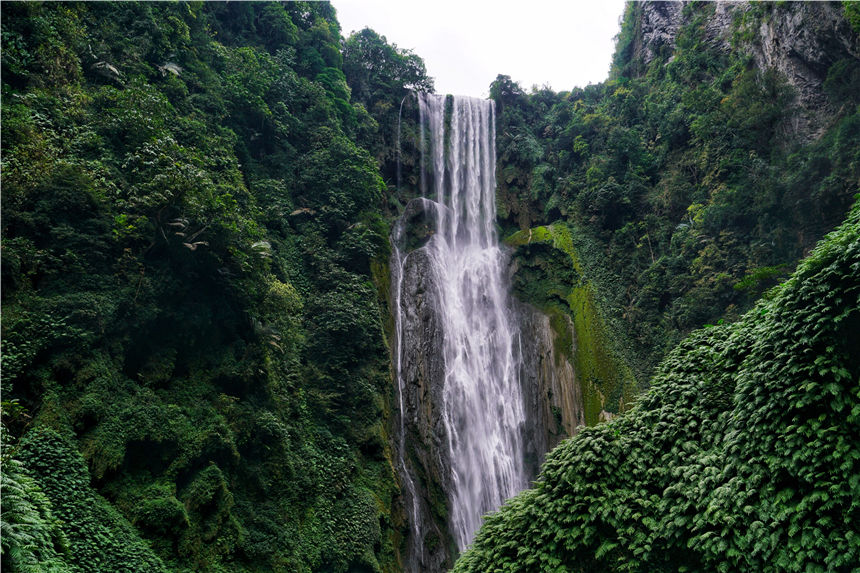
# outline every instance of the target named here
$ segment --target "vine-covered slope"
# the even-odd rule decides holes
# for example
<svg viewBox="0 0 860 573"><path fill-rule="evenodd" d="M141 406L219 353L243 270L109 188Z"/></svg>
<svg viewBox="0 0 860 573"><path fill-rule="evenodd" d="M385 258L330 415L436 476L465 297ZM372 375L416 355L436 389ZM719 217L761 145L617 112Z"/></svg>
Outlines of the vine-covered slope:
<svg viewBox="0 0 860 573"><path fill-rule="evenodd" d="M840 228L826 237L785 283L773 289L736 323L701 329L682 342L658 367L650 390L631 411L605 424L583 430L551 453L534 488L516 497L484 523L473 547L459 559L454 571L804 571L854 571L860 561L860 433L860 237L860 203Z"/></svg>
<svg viewBox="0 0 860 573"><path fill-rule="evenodd" d="M7 2L2 5L2 256L3 420L10 432L3 437L3 563L16 571L396 571L402 525L388 435L391 390L388 354L383 333L388 250L387 201L378 163L391 153L389 109L412 88L432 89L421 60L368 31L344 44L333 8L327 3L39 3Z"/></svg>

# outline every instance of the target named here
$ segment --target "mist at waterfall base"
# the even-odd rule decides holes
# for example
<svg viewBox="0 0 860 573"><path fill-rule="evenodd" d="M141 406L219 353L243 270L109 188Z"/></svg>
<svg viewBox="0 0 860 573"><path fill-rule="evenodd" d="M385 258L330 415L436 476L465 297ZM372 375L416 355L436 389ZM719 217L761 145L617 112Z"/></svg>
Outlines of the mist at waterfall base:
<svg viewBox="0 0 860 573"><path fill-rule="evenodd" d="M511 313L505 256L499 246L495 226L495 129L493 101L417 93L420 117L421 199L413 200L393 231L392 285L396 335L394 364L397 378L400 413L398 460L411 530L410 554L417 560L422 556L421 505L416 494L415 471L404 452L422 444L407 444L407 425L431 404L406 404L407 380L403 365L413 351L408 342L410 321L417 322L415 306L424 302L410 300L403 287L411 256L426 258L424 282L430 286L426 298L441 332L440 348L444 374L439 418L447 467L448 530L460 552L470 544L486 513L498 509L504 501L528 486L523 440L525 410L519 376L520 367L519 336ZM417 211L431 230L424 245L407 252L407 226ZM420 571L422 564L415 561L411 567Z"/></svg>

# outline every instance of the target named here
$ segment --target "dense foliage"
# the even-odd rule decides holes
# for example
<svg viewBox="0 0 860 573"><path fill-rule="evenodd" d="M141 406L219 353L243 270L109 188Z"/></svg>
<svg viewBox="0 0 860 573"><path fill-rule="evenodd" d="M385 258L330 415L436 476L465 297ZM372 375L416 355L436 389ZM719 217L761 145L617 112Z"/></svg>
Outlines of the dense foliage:
<svg viewBox="0 0 860 573"><path fill-rule="evenodd" d="M396 139L399 134L398 128L402 115L401 105L410 91L433 92L433 80L427 77L424 64L420 57L409 51L400 50L394 45L388 44L385 37L379 35L368 27L351 35L343 45L344 71L347 82L352 90L353 100L361 103L380 125L376 138L368 143L383 168L384 177L391 178L391 171L401 159L397 154L399 143Z"/></svg>
<svg viewBox="0 0 860 573"><path fill-rule="evenodd" d="M51 510L51 504L39 486L25 471L21 461L13 457L7 436L3 434L2 453L0 460L0 498L2 498L2 515L0 519L0 541L4 563L9 569L27 573L45 571L52 572L64 572L69 570L59 554L67 547L67 541L60 527L60 523Z"/></svg>
<svg viewBox="0 0 860 573"><path fill-rule="evenodd" d="M12 3L3 3L2 35L3 385L5 422L15 437L3 454L3 559L25 572L37 560L48 570L129 571L181 570L376 571L397 569L401 526L387 428L391 386L383 326L388 253L385 188L375 156L385 156L379 121L367 111L386 98L399 101L410 87L431 88L421 61L366 30L344 50L333 7L326 3ZM356 74L381 50L390 58L357 80L361 94L353 98L345 73Z"/></svg>
<svg viewBox="0 0 860 573"><path fill-rule="evenodd" d="M603 425L583 430L550 454L537 483L486 520L472 548L458 561L455 571L851 571L860 563L860 540L856 528L860 515L860 364L856 336L860 329L860 202L844 224L824 240L785 283L775 288L738 322L698 330L670 353L658 368L650 390L630 412Z"/></svg>
<svg viewBox="0 0 860 573"><path fill-rule="evenodd" d="M407 533L391 453L392 388L386 338L390 220L418 188L420 135L411 90L433 90L421 59L366 28L345 40L328 2L65 3L2 3L2 503L2 560L11 571L282 571L377 572L398 570ZM858 466L860 367L853 334L860 331L858 209L784 284L769 292L845 213L860 180L860 67L855 57L831 61L823 89L835 115L819 138L805 138L792 131L797 102L780 74L756 68L744 47L764 18L789 6L755 5L734 23L734 50L722 51L706 39L704 24L714 6L691 2L675 50L664 50L647 64L636 53L638 3L627 9L609 82L569 92L525 91L503 75L491 86L498 113L499 213L518 267L516 294L550 313L557 340L580 373L589 424L629 407L634 381L696 326L725 319L739 322L700 330L675 350L659 369L652 389L631 413L579 434L550 457L539 483L490 520L460 570L840 570L860 561ZM860 29L856 3L845 2L843 11L855 34ZM743 315L763 292L769 299Z"/></svg>
<svg viewBox="0 0 860 573"><path fill-rule="evenodd" d="M508 77L500 76L490 90L500 112L498 131L500 214L508 231L561 222L571 225L586 247L579 255L618 336L639 373L645 373L688 332L705 324L738 318L764 291L786 277L817 240L843 220L860 181L860 61L834 49L822 88L829 108L818 110L828 128L818 139L794 129L801 111L794 90L776 70L758 68L752 55L758 31L767 19L800 8L792 3L761 3L737 12L727 50L708 36L707 24L716 9L715 3L689 3L684 6L684 21L674 46L665 43L647 64L638 51L642 3L630 3L621 28L611 78L603 83L556 94L546 89L526 93Z"/></svg>

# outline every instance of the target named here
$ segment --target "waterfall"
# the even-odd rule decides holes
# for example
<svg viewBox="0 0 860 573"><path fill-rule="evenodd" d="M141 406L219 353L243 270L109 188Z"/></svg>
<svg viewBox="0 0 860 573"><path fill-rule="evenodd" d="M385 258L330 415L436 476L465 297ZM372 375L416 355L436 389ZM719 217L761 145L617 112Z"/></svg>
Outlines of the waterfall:
<svg viewBox="0 0 860 573"><path fill-rule="evenodd" d="M396 337L394 362L400 409L399 461L412 511L413 554L422 555L423 517L412 473L403 452L409 448L434 450L421 458L425 477L437 469L448 500L447 531L461 553L471 542L485 513L495 510L508 498L527 486L529 477L524 462L523 428L525 423L525 410L520 380L519 335L511 311L505 256L499 246L495 226L495 134L493 101L422 94L418 96L421 139L421 199L411 201L392 233L393 254L392 279ZM406 444L406 437L423 433L430 444ZM420 219L423 237L408 228ZM423 352L442 356L415 357Z"/></svg>

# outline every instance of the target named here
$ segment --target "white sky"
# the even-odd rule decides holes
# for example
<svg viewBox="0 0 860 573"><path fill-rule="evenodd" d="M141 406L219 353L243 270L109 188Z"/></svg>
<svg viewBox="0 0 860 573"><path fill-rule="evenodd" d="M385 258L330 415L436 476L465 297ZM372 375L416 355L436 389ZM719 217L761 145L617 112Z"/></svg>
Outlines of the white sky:
<svg viewBox="0 0 860 573"><path fill-rule="evenodd" d="M554 91L564 91L603 81L607 78L619 24L624 8L624 0L521 0L517 2L473 0L332 0L344 36L368 26L402 49L410 49L424 59L429 75L435 79L436 92L488 98L490 84L498 74L509 75L528 91L533 86L549 85Z"/></svg>

